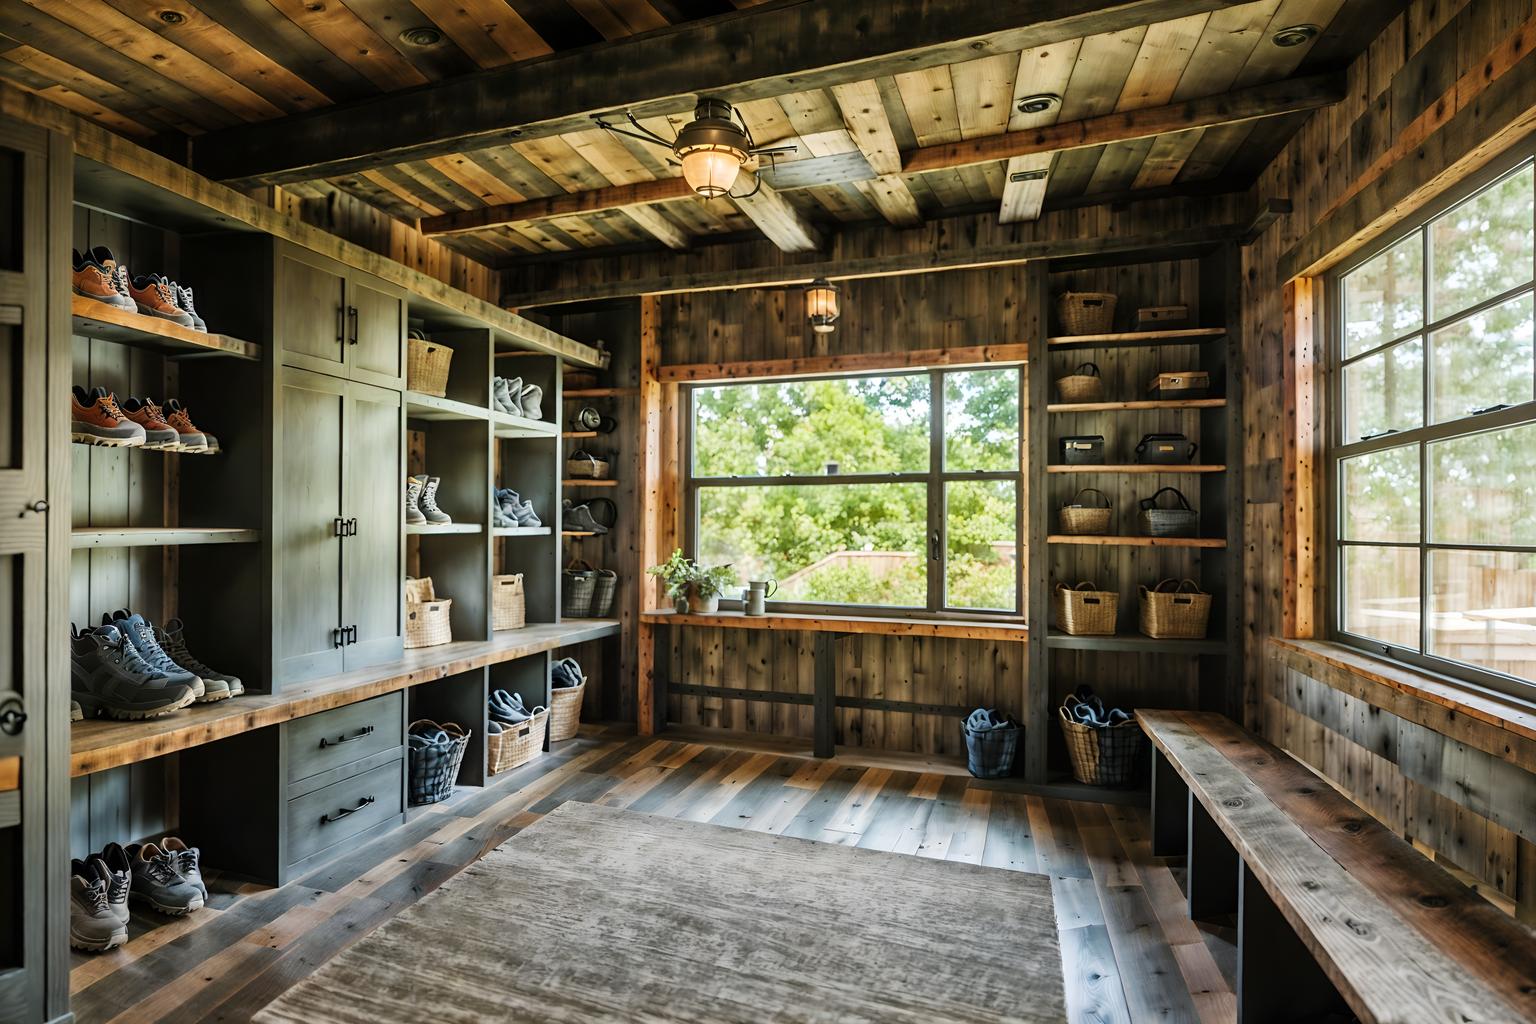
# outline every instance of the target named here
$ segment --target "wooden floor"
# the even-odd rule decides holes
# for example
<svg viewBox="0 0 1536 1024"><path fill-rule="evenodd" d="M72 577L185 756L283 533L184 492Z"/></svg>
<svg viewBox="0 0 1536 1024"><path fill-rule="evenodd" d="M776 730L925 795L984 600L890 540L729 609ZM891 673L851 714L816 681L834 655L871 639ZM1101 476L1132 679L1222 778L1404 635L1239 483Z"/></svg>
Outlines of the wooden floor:
<svg viewBox="0 0 1536 1024"><path fill-rule="evenodd" d="M1194 926L1186 916L1176 870L1150 856L1144 809L1048 799L965 777L858 764L845 757L824 761L699 742L647 740L597 726L535 763L498 778L485 790L463 790L452 802L417 812L403 829L354 851L280 890L210 880L210 907L179 921L135 911L128 946L103 956L76 954L70 981L79 1022L242 1021L347 946L561 803L574 800L817 840L1050 875L1062 944L1070 1019L1075 1022L1153 1021L1227 1024L1235 1019L1230 932Z"/></svg>

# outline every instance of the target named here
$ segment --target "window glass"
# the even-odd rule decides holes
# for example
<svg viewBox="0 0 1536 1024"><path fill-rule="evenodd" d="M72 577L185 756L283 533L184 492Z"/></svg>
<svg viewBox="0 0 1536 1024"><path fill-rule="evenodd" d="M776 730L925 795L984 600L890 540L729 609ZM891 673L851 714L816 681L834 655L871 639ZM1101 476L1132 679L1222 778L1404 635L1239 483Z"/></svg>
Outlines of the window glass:
<svg viewBox="0 0 1536 1024"><path fill-rule="evenodd" d="M1460 418L1495 405L1514 405L1533 400L1533 373L1532 297L1529 292L1431 334L1431 422L1442 422Z"/></svg>
<svg viewBox="0 0 1536 1024"><path fill-rule="evenodd" d="M944 416L945 420L945 468L950 471L1014 471L1019 469L1019 371L1015 369L956 372L945 374Z"/></svg>
<svg viewBox="0 0 1536 1024"><path fill-rule="evenodd" d="M1422 344L1417 338L1349 364L1344 369L1345 443L1390 430L1407 430L1421 425L1423 416L1423 359Z"/></svg>
<svg viewBox="0 0 1536 1024"><path fill-rule="evenodd" d="M1536 553L1503 551L1474 551L1435 549L1430 554L1431 612L1428 653L1530 681L1536 682Z"/></svg>
<svg viewBox="0 0 1536 1024"><path fill-rule="evenodd" d="M1344 353L1346 358L1363 353L1418 329L1423 325L1423 264L1421 235L1415 233L1342 278L1345 338Z"/></svg>
<svg viewBox="0 0 1536 1024"><path fill-rule="evenodd" d="M947 555L945 580L946 606L954 608L1012 611L1017 608L1017 490L1014 480L953 481L946 485L946 515Z"/></svg>
<svg viewBox="0 0 1536 1024"><path fill-rule="evenodd" d="M1536 422L1502 430L1486 431L1430 444L1429 461L1432 541L1444 544L1506 545L1536 546Z"/></svg>
<svg viewBox="0 0 1536 1024"><path fill-rule="evenodd" d="M1342 549L1342 570L1346 598L1341 622L1345 631L1411 650L1419 650L1420 610L1420 549L1415 547L1347 546Z"/></svg>
<svg viewBox="0 0 1536 1024"><path fill-rule="evenodd" d="M1344 460L1341 464L1343 509L1341 539L1381 543L1390 542L1418 543L1420 537L1420 480L1419 447L1415 445L1381 451Z"/></svg>
<svg viewBox="0 0 1536 1024"><path fill-rule="evenodd" d="M1529 166L1490 187L1431 222L1429 230L1431 258L1431 320L1438 321L1531 280L1533 261L1533 172Z"/></svg>

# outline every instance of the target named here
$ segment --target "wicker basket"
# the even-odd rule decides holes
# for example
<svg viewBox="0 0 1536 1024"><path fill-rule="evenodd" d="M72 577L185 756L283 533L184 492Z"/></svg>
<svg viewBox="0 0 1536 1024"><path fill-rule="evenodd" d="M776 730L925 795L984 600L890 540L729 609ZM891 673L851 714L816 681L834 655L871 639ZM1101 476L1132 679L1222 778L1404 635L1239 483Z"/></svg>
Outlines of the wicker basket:
<svg viewBox="0 0 1536 1024"><path fill-rule="evenodd" d="M452 639L450 617L451 599L440 599L435 596L431 577L406 580L406 615L404 629L404 648L409 649L429 647L449 643Z"/></svg>
<svg viewBox="0 0 1536 1024"><path fill-rule="evenodd" d="M1103 381L1098 366L1091 362L1084 362L1074 369L1073 373L1056 379L1056 383L1061 401L1069 403L1096 402L1102 400L1104 393Z"/></svg>
<svg viewBox="0 0 1536 1024"><path fill-rule="evenodd" d="M609 462L583 450L577 450L566 461L566 477L574 478L601 480L609 477L611 466Z"/></svg>
<svg viewBox="0 0 1536 1024"><path fill-rule="evenodd" d="M1204 639L1207 633L1212 598L1191 580L1176 581L1172 579L1165 579L1152 588L1140 586L1139 630L1148 637L1163 639Z"/></svg>
<svg viewBox="0 0 1536 1024"><path fill-rule="evenodd" d="M1125 785L1133 780L1141 764L1144 734L1134 716L1128 722L1100 728L1090 726L1072 719L1064 706L1058 710L1062 730L1071 761L1074 778L1082 784L1106 786Z"/></svg>
<svg viewBox="0 0 1536 1024"><path fill-rule="evenodd" d="M1199 513L1192 509L1184 495L1176 488L1166 487L1161 489L1151 497L1140 501L1140 516L1144 535L1151 537L1193 537L1198 534ZM1173 508L1157 507L1157 501L1164 493L1172 493L1178 501L1178 506Z"/></svg>
<svg viewBox="0 0 1536 1024"><path fill-rule="evenodd" d="M586 617L590 615L598 576L597 572L589 563L579 560L572 560L562 574L562 602L561 615L567 617Z"/></svg>
<svg viewBox="0 0 1536 1024"><path fill-rule="evenodd" d="M448 734L448 740L424 745L411 743L409 747L409 803L415 805L439 802L452 795L470 735L468 731L454 723L438 724L430 720L423 719L412 722L408 731L414 731L419 726L428 726L435 730L440 729Z"/></svg>
<svg viewBox="0 0 1536 1024"><path fill-rule="evenodd" d="M497 734L487 734L487 772L492 775L522 766L543 753L543 746L549 714L547 710L540 710L524 722L516 724L501 723L502 731Z"/></svg>
<svg viewBox="0 0 1536 1024"><path fill-rule="evenodd" d="M1057 304L1058 316L1064 335L1087 335L1108 333L1112 330L1117 299L1114 293L1079 293L1067 292L1058 297Z"/></svg>
<svg viewBox="0 0 1536 1024"><path fill-rule="evenodd" d="M596 618L608 617L612 610L618 586L619 578L615 571L601 568L597 573L593 595L591 600L590 615Z"/></svg>
<svg viewBox="0 0 1536 1024"><path fill-rule="evenodd" d="M1086 636L1110 636L1116 632L1118 609L1118 593L1097 590L1092 582L1081 582L1075 588L1059 582L1054 592L1054 601L1058 628L1069 635Z"/></svg>
<svg viewBox="0 0 1536 1024"><path fill-rule="evenodd" d="M526 626L526 604L523 574L511 574L492 576L492 630L518 629Z"/></svg>
<svg viewBox="0 0 1536 1024"><path fill-rule="evenodd" d="M1061 533L1067 535L1104 535L1109 533L1112 523L1113 509L1106 495L1094 488L1084 488L1059 509L1059 528ZM1105 503L1101 506L1084 505L1078 502L1085 495L1096 495Z"/></svg>
<svg viewBox="0 0 1536 1024"><path fill-rule="evenodd" d="M549 736L552 743L573 738L578 732L584 692L587 680L584 676L581 684L574 687L551 688Z"/></svg>
<svg viewBox="0 0 1536 1024"><path fill-rule="evenodd" d="M428 341L419 331L412 331L408 341L407 384L409 390L437 397L445 397L453 349L446 346Z"/></svg>

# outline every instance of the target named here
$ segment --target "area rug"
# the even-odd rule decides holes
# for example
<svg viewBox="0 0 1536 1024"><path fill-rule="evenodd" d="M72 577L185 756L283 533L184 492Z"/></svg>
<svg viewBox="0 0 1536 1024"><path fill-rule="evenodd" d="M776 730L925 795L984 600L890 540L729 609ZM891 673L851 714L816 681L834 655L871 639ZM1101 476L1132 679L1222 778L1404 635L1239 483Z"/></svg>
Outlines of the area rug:
<svg viewBox="0 0 1536 1024"><path fill-rule="evenodd" d="M259 1024L527 1021L548 1024L787 1022L814 1024L970 1024L1065 1021L1062 968L1049 881L1044 876L819 843L568 802L354 945L257 1015Z"/></svg>

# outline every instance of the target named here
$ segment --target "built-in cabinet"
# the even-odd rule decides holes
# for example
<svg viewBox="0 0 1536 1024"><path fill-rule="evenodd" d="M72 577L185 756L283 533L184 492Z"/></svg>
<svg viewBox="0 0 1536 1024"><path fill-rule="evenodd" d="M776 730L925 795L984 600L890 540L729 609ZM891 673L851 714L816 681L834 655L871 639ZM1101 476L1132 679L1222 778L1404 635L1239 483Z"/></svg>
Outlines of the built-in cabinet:
<svg viewBox="0 0 1536 1024"><path fill-rule="evenodd" d="M378 279L297 247L279 243L275 245L276 338L284 364L396 389L404 386L406 293Z"/></svg>

